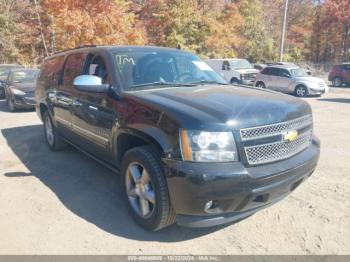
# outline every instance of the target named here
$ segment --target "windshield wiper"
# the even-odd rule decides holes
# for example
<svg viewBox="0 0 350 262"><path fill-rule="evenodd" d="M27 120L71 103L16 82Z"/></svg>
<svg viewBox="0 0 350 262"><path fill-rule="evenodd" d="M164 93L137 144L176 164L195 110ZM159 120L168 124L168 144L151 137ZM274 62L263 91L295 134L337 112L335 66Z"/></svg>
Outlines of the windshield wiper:
<svg viewBox="0 0 350 262"><path fill-rule="evenodd" d="M130 88L144 87L151 86L182 86L194 86L194 84L190 83L191 84L185 83L178 83L172 82L156 81L158 82L149 83L145 83L131 86Z"/></svg>
<svg viewBox="0 0 350 262"><path fill-rule="evenodd" d="M227 85L229 84L225 83L214 81L205 80L202 80L198 81L189 83L193 85L204 84L216 84L223 85Z"/></svg>

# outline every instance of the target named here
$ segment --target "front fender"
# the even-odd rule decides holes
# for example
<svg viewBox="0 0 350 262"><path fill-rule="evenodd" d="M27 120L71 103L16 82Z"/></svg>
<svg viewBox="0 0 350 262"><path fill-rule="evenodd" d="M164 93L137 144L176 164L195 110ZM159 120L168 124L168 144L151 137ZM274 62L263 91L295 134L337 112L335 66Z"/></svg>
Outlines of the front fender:
<svg viewBox="0 0 350 262"><path fill-rule="evenodd" d="M118 128L117 134L114 141L118 142L118 138L122 134L127 134L135 136L149 143L157 146L163 151L165 155L172 152L172 145L168 135L163 131L157 127L144 124L134 124L124 128Z"/></svg>

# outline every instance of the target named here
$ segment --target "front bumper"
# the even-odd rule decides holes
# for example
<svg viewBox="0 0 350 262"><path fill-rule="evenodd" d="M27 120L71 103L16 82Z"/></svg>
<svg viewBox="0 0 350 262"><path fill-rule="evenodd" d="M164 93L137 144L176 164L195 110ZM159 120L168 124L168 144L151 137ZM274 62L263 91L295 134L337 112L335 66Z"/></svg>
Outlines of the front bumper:
<svg viewBox="0 0 350 262"><path fill-rule="evenodd" d="M327 89L326 88L324 89L315 89L309 88L309 95L321 95L327 93Z"/></svg>
<svg viewBox="0 0 350 262"><path fill-rule="evenodd" d="M16 107L19 108L30 109L34 109L36 104L35 99L35 98L31 96L27 96L13 95L13 101Z"/></svg>
<svg viewBox="0 0 350 262"><path fill-rule="evenodd" d="M241 79L240 81L239 79L239 84L246 85L254 85L255 80L247 79Z"/></svg>
<svg viewBox="0 0 350 262"><path fill-rule="evenodd" d="M312 174L316 167L319 158L320 148L316 138L309 148L289 159L269 164L253 167L245 167L241 162L227 163L194 163L179 161L165 160L168 186L171 200L174 209L177 214L177 223L184 226L195 227L205 227L218 225L240 220L252 214L277 202L289 194ZM205 204L211 200L215 202L216 212L208 213L205 209Z"/></svg>

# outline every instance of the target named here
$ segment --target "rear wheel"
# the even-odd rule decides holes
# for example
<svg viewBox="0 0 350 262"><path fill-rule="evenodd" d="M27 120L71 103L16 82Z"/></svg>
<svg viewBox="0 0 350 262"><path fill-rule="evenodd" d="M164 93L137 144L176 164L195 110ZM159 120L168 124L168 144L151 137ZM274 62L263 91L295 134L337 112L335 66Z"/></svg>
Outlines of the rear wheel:
<svg viewBox="0 0 350 262"><path fill-rule="evenodd" d="M123 158L122 165L122 181L123 191L130 213L136 222L142 227L148 230L156 231L175 223L175 214L171 205L166 181L161 161L159 157L149 145L130 149Z"/></svg>
<svg viewBox="0 0 350 262"><path fill-rule="evenodd" d="M266 88L265 84L262 82L258 82L256 85L256 87L260 88L264 88L262 89Z"/></svg>
<svg viewBox="0 0 350 262"><path fill-rule="evenodd" d="M304 86L301 85L297 86L295 90L295 94L299 97L304 97L308 96L309 93L307 88Z"/></svg>
<svg viewBox="0 0 350 262"><path fill-rule="evenodd" d="M61 137L56 128L53 124L50 114L46 110L43 116L44 128L45 137L48 145L50 149L54 151L58 151L63 149L67 147L67 144L62 137Z"/></svg>
<svg viewBox="0 0 350 262"><path fill-rule="evenodd" d="M335 77L332 81L332 85L336 87L341 87L342 83L342 79L339 77Z"/></svg>

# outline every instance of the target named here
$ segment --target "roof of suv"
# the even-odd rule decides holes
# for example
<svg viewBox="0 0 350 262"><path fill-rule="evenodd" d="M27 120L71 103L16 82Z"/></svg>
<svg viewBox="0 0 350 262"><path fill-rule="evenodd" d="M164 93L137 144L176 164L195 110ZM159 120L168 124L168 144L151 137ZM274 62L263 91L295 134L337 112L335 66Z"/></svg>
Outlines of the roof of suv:
<svg viewBox="0 0 350 262"><path fill-rule="evenodd" d="M110 45L103 46L103 45L99 46L95 45L89 45L87 46L80 46L75 48L63 50L57 52L50 57L52 57L66 53L81 51L94 50L107 50L113 52L113 51L138 50L161 50L166 51L164 50L172 51L185 52L184 50L173 48L154 46L140 46L124 45L120 45L116 46Z"/></svg>
<svg viewBox="0 0 350 262"><path fill-rule="evenodd" d="M208 59L205 61L226 61L241 60L247 60L243 58L222 58L220 59Z"/></svg>
<svg viewBox="0 0 350 262"><path fill-rule="evenodd" d="M39 69L33 68L17 68L12 70L11 69L11 74L12 72L16 72L31 71L39 71Z"/></svg>
<svg viewBox="0 0 350 262"><path fill-rule="evenodd" d="M8 68L19 68L24 67L18 64L0 64L0 68L5 68L3 67Z"/></svg>
<svg viewBox="0 0 350 262"><path fill-rule="evenodd" d="M269 65L264 68L276 68L285 69L290 70L288 69L300 68L296 65L291 64L288 64L284 65Z"/></svg>

